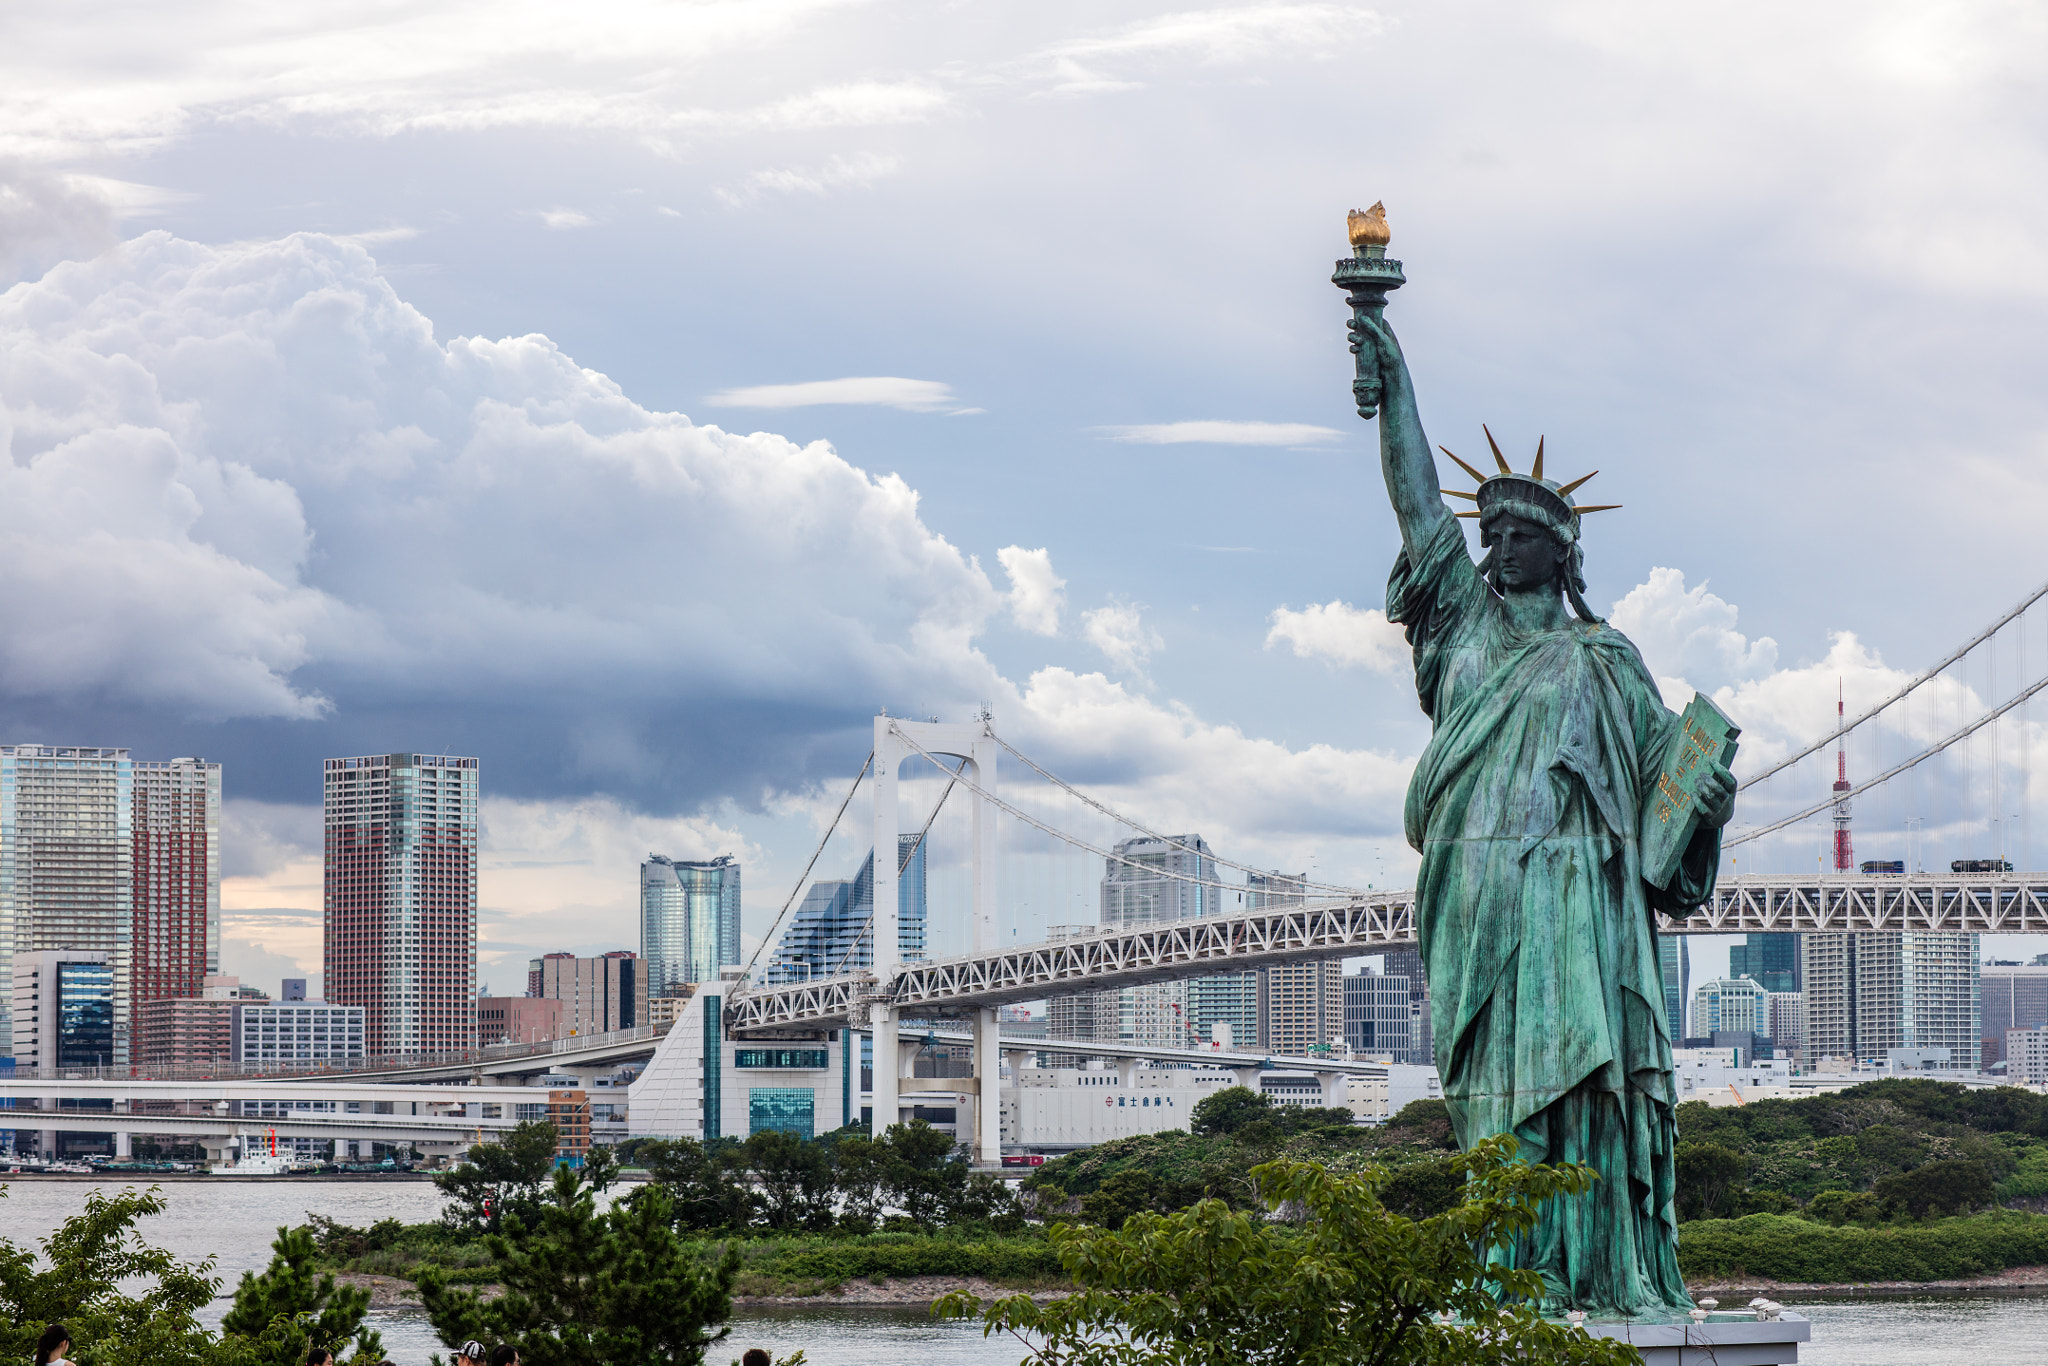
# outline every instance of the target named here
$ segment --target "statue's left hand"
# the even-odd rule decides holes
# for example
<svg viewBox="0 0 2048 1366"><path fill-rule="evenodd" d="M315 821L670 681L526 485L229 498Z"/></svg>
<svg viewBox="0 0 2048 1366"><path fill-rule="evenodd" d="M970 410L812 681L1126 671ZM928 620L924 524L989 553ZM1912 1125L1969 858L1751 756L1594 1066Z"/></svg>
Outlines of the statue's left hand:
<svg viewBox="0 0 2048 1366"><path fill-rule="evenodd" d="M1701 777L1697 792L1703 806L1703 820L1709 827L1718 828L1725 826L1733 817L1737 782L1726 765L1717 765L1714 769Z"/></svg>

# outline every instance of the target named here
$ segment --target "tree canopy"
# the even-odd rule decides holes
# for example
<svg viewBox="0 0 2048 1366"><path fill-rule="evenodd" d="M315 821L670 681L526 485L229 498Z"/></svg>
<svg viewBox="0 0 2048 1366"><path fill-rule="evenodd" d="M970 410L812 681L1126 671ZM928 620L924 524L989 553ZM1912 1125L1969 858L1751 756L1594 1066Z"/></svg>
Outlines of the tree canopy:
<svg viewBox="0 0 2048 1366"><path fill-rule="evenodd" d="M1533 1225L1536 1206L1553 1195L1583 1191L1595 1177L1587 1167L1518 1164L1512 1139L1501 1136L1454 1158L1463 1197L1451 1210L1418 1220L1390 1211L1379 1197L1390 1173L1377 1165L1343 1176L1313 1162L1275 1161L1252 1172L1264 1212L1244 1212L1212 1198L1171 1214L1133 1213L1119 1230L1056 1225L1050 1235L1079 1293L1045 1304L1021 1294L987 1304L964 1292L942 1298L933 1312L952 1317L981 1316L985 1331L1016 1333L1047 1366L1352 1366L1440 1366L1544 1361L1579 1366L1615 1366L1636 1360L1634 1349L1542 1319L1529 1302L1542 1294L1534 1273L1490 1265L1487 1255ZM1263 1217L1273 1212L1293 1214L1299 1222Z"/></svg>

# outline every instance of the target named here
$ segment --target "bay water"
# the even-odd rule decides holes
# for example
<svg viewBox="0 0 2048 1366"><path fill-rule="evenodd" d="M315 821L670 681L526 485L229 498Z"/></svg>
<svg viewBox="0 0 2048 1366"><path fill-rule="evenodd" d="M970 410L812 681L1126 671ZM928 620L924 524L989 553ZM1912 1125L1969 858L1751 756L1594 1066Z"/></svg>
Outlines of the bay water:
<svg viewBox="0 0 2048 1366"><path fill-rule="evenodd" d="M429 1182L222 1181L165 1183L166 1211L141 1225L147 1240L191 1262L211 1256L228 1292L244 1270L261 1270L268 1262L277 1227L304 1222L310 1212L361 1227L387 1217L418 1223L438 1217L442 1199ZM2048 1298L1962 1297L1787 1304L1813 1320L1813 1343L1800 1357L1812 1366L1996 1366L2048 1357ZM736 1360L745 1348L760 1346L778 1357L803 1349L811 1366L867 1366L876 1361L914 1360L929 1366L1016 1366L1027 1354L1014 1339L987 1339L978 1325L932 1321L923 1310L898 1307L741 1308L732 1320L732 1333L707 1359L716 1366ZM88 1191L120 1189L114 1182L23 1180L4 1183L6 1195L0 1202L0 1236L17 1245L34 1244L83 1207ZM390 1357L401 1366L424 1366L431 1353L447 1353L416 1308L373 1311ZM215 1325L228 1306L224 1296L206 1316Z"/></svg>

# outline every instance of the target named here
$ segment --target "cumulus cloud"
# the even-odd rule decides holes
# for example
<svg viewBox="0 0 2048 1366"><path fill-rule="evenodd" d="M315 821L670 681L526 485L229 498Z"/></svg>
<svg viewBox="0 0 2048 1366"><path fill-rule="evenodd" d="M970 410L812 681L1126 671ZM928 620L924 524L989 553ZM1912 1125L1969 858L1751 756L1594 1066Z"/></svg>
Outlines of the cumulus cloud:
<svg viewBox="0 0 2048 1366"><path fill-rule="evenodd" d="M1133 604L1114 600L1102 607L1083 613L1083 633L1086 640L1102 652L1114 668L1142 679L1151 654L1164 647L1164 640L1157 632L1144 624L1140 608Z"/></svg>
<svg viewBox="0 0 2048 1366"><path fill-rule="evenodd" d="M0 297L0 477L12 516L0 538L0 567L13 589L0 600L0 687L15 696L110 697L196 715L313 718L335 706L358 721L386 706L468 713L480 695L561 715L584 764L629 787L679 772L636 725L681 725L696 696L840 707L847 692L888 697L911 676L926 697L980 697L987 669L968 642L1002 600L979 567L918 520L915 495L900 479L857 471L822 442L803 447L767 433L743 437L642 408L541 337L436 342L427 320L397 299L361 248L316 236L214 249L153 234ZM637 716L586 701L601 686L642 697Z"/></svg>
<svg viewBox="0 0 2048 1366"><path fill-rule="evenodd" d="M1705 581L1688 589L1682 570L1654 567L1648 579L1614 603L1609 620L1635 643L1669 699L1680 705L1694 690L1709 692L1767 674L1776 666L1778 644L1767 636L1751 641L1737 629L1738 609L1707 590Z"/></svg>
<svg viewBox="0 0 2048 1366"><path fill-rule="evenodd" d="M1341 439L1343 432L1313 424L1217 420L1191 420L1162 424L1110 425L1098 429L1117 441L1140 444L1218 444L1264 446L1294 446L1318 444Z"/></svg>
<svg viewBox="0 0 2048 1366"><path fill-rule="evenodd" d="M65 257L95 254L115 241L116 204L105 183L93 178L62 174L15 159L0 159L0 284Z"/></svg>
<svg viewBox="0 0 2048 1366"><path fill-rule="evenodd" d="M1389 622L1381 609L1360 610L1338 599L1325 604L1312 604L1298 611L1283 606L1274 610L1264 646L1269 649L1285 642L1300 658L1323 658L1341 665L1364 667L1378 673L1395 674L1409 666L1409 653L1402 627Z"/></svg>
<svg viewBox="0 0 2048 1366"><path fill-rule="evenodd" d="M1066 581L1055 573L1047 547L1030 550L1014 545L998 550L998 560L1011 582L1008 600L1013 621L1022 629L1044 636L1057 636Z"/></svg>
<svg viewBox="0 0 2048 1366"><path fill-rule="evenodd" d="M874 376L743 387L717 392L705 400L709 405L727 407L789 408L830 405L861 405L890 407L913 412L959 412L959 401L944 382L897 377Z"/></svg>

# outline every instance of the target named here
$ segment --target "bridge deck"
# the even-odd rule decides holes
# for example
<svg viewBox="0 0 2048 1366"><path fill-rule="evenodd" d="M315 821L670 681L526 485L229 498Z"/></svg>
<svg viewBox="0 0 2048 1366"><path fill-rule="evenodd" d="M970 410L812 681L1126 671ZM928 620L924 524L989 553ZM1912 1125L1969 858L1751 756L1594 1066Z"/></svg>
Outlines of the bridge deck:
<svg viewBox="0 0 2048 1366"><path fill-rule="evenodd" d="M908 964L886 985L867 973L733 993L727 1011L728 1027L740 1031L864 1022L875 1005L938 1015L1086 991L1105 990L1292 962L1356 956L1415 944L1413 893L1372 893L1351 901L1316 903L1103 931L997 951ZM1802 932L1893 932L2048 933L2048 874L2018 873L2001 875L1857 875L1790 877L1748 875L1721 879L1713 900L1682 921L1661 920L1660 929L1678 933Z"/></svg>

